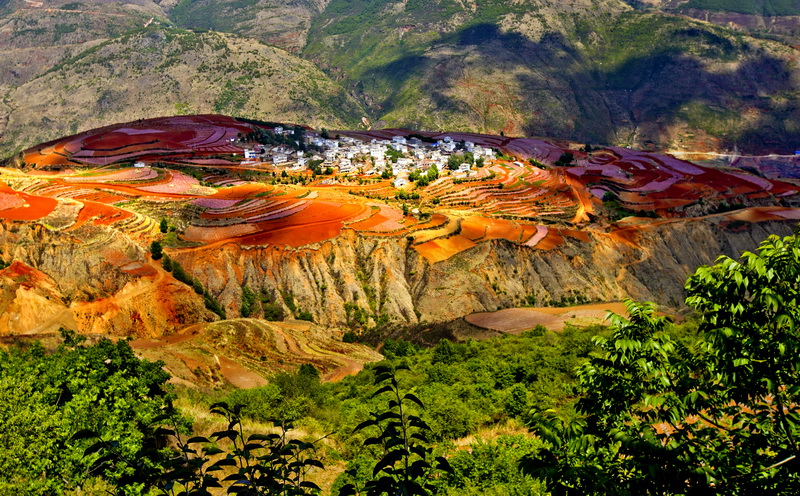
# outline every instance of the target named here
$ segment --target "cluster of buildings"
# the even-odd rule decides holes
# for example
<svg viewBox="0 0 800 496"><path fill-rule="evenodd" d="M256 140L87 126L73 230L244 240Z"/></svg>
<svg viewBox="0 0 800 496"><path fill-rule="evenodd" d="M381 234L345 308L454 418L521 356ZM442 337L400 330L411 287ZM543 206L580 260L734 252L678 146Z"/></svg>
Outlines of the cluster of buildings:
<svg viewBox="0 0 800 496"><path fill-rule="evenodd" d="M415 170L425 173L434 165L441 171L446 169L451 155L469 152L473 154L475 159L491 160L495 158L495 151L468 141L456 141L449 137L432 143L424 142L417 138L407 138L403 136L395 136L391 140L375 139L368 142L346 136L332 139L309 133L305 138L310 152L297 151L283 145L269 148L260 146L245 150L243 165L259 162L299 170L306 168L309 162L320 163L325 168L330 167L342 174L358 173L365 175L381 175L388 169L397 179L395 185L407 183L407 175ZM464 172L469 170L471 164L461 164L458 172Z"/></svg>

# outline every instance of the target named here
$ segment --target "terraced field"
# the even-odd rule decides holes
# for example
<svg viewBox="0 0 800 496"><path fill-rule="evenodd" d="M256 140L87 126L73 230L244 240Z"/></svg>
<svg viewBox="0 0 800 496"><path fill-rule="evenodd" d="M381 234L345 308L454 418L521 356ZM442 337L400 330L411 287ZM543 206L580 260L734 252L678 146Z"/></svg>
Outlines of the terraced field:
<svg viewBox="0 0 800 496"><path fill-rule="evenodd" d="M444 171L426 186L412 182L398 190L391 179L359 174L315 174L309 170L237 163L227 151L253 145L238 138L252 126L222 116L192 116L119 124L25 150L18 167L0 168L0 228L4 232L3 261L23 260L0 274L10 303L0 315L0 322L16 334L53 332L63 324L91 333L112 331L139 338L133 344L144 356L164 359L174 376L187 382L248 387L259 385L275 370L289 370L301 363L312 363L331 381L353 372L379 355L341 342L345 326L379 326L387 317L414 323L444 315L449 319L477 312L467 319L477 326L517 333L538 323L557 329L565 323L602 321L604 308L571 309L552 316L545 310L513 309L528 298L552 302L587 284L607 285L614 300L625 296L619 289L631 274L657 255L642 248L652 234L674 223L705 223L727 233L745 233L755 223L768 226L800 220L800 188L771 157L762 175L754 165L744 169L691 163L669 156L618 148L584 151L580 145L553 140L452 133L413 133L434 140L449 138L495 149L498 158L466 172ZM368 142L412 133L403 130L335 132ZM150 254L157 241L164 253L183 267L183 277ZM614 268L595 272L592 266L627 250L632 256L617 257ZM51 273L80 274L82 283L59 285ZM485 271L480 259L493 252L499 269ZM445 284L465 285L457 291L434 281L441 274L454 278ZM26 286L29 271L37 270L43 282ZM251 309L245 313L245 287L250 291ZM569 279L580 271L591 284ZM310 326L298 317L333 326ZM507 262L513 275L499 274ZM518 283L517 269L529 282Z"/></svg>
<svg viewBox="0 0 800 496"><path fill-rule="evenodd" d="M245 246L277 246L300 247L323 242L351 230L363 236L407 238L411 247L433 264L485 242L501 240L538 249L551 249L561 244L565 236L588 242L595 235L614 228L607 201L618 211L670 218L702 215L726 205L791 207L800 187L778 179L761 177L739 169L710 168L667 156L619 148L584 151L566 142L462 133L415 133L432 141L449 138L495 149L504 156L468 174L444 174L426 187L408 186L401 191L416 193L414 200L403 199L390 180L367 178L356 183L350 178L311 177L309 171L291 171L300 184L280 184L275 170L258 169L263 181L247 180L245 166L199 165L193 162L222 153L241 152L241 147L231 145L231 139L253 130L253 126L224 116L190 116L153 119L111 126L37 146L23 152L27 173L10 172L0 194L0 219L28 221L43 220L61 204L69 203L73 217L58 223L65 232L87 225L107 226L142 243L160 237L157 226L162 217L181 218L178 240L190 244L181 249L209 249L229 242ZM380 131L336 132L363 141L409 135L409 130L393 129ZM195 177L169 167L180 162L198 169ZM131 160L164 164L160 167L127 167ZM573 156L567 166L555 167L567 152Z"/></svg>
<svg viewBox="0 0 800 496"><path fill-rule="evenodd" d="M41 144L27 150L22 154L25 163L39 168L76 165L99 166L134 160L203 162L203 157L225 154L243 153L241 147L231 145L232 139L252 131L253 126L228 117L215 115L199 115L149 119L92 130L73 136Z"/></svg>

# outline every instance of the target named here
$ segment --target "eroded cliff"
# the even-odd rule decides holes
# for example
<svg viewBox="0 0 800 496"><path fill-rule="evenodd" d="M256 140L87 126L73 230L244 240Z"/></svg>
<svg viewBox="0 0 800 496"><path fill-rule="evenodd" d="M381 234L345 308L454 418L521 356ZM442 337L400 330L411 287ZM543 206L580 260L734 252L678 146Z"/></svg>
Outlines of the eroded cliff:
<svg viewBox="0 0 800 496"><path fill-rule="evenodd" d="M713 263L719 255L738 256L743 250L752 250L770 234L790 235L794 227L793 221L753 223L743 228L729 229L719 216L701 220L669 221L593 233L588 242L566 236L561 244L549 250L531 248L504 241L486 242L442 262L431 264L410 248L407 239L363 237L351 232L320 245L297 249L247 248L231 243L214 250L186 250L172 254L215 294L231 316L240 310L242 286L267 293L291 315L286 299L292 300L297 310L310 312L316 322L329 325L347 324L360 311L371 317L373 323L383 315L388 319L407 323L450 320L470 313L522 305L530 295L539 305L579 296L588 300L611 301L629 297L650 300L673 307L682 305L684 280L700 265Z"/></svg>

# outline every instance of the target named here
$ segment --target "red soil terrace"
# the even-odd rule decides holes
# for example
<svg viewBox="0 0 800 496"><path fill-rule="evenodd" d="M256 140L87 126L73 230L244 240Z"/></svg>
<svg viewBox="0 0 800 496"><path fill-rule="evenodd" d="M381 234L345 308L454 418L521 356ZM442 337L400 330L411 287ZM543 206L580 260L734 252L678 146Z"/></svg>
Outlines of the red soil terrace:
<svg viewBox="0 0 800 496"><path fill-rule="evenodd" d="M157 220L125 207L121 202L165 204L191 218L180 239L198 244L193 250L211 248L231 242L247 246L299 247L324 242L349 230L367 236L407 238L411 247L432 263L447 259L480 243L500 240L547 251L561 245L567 237L585 243L598 236L616 236L630 243L639 225L603 224L603 197L611 194L624 209L652 212L663 219L689 216L686 208L700 202L769 205L726 215L729 222L800 218L800 211L780 206L800 189L789 182L757 176L738 169L710 168L667 156L614 147L586 153L569 143L553 140L503 137L466 133L416 133L436 139L466 140L513 156L512 160L498 160L467 175L444 175L425 188L406 187L420 196L409 204L426 215L403 215L397 189L389 181L363 177L366 181L344 178L324 184L319 180L307 187L275 185L246 181L236 174L246 166L229 167L225 175L202 178L217 184L217 189L200 186L197 179L169 168L111 166L107 164L157 158L160 163L231 152L230 138L249 132L253 126L222 116L205 115L151 119L107 127L39 145L23 152L26 163L33 169L17 191L0 182L0 220L37 221L52 213L60 202L79 207L68 229L74 231L88 224L112 228L143 241L157 236ZM405 130L337 132L367 141L411 134ZM566 151L576 159L570 167L553 166ZM56 173L35 171L46 164L72 168ZM77 164L104 166L89 171ZM309 176L305 171L290 174Z"/></svg>

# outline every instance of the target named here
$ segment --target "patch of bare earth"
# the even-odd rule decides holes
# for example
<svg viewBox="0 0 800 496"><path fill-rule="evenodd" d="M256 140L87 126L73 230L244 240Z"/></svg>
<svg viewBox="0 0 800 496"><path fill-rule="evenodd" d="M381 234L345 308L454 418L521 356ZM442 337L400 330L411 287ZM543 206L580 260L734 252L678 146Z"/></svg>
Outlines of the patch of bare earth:
<svg viewBox="0 0 800 496"><path fill-rule="evenodd" d="M583 325L602 324L607 322L608 311L620 314L625 314L625 305L620 302L609 302L584 305L563 308L553 307L523 308L512 308L491 312L474 313L465 317L466 321L476 326L497 331L515 334L531 329L539 324L551 330L561 331L567 323L575 325Z"/></svg>

